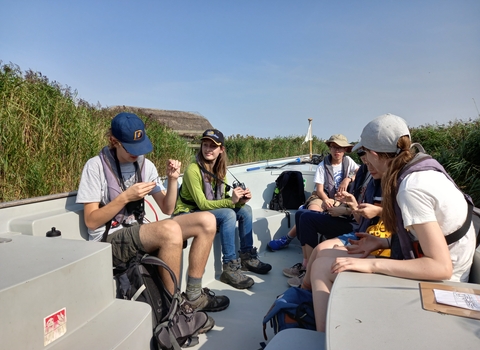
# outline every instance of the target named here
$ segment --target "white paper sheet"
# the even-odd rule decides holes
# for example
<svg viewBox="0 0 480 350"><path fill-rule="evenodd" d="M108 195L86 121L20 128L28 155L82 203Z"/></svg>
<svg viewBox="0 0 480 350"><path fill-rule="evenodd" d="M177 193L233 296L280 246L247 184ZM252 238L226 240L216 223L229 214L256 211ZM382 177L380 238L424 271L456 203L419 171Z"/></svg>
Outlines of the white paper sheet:
<svg viewBox="0 0 480 350"><path fill-rule="evenodd" d="M435 297L437 303L449 305L462 308L476 311L480 311L480 295L473 294L460 292L448 291L436 289L433 289Z"/></svg>

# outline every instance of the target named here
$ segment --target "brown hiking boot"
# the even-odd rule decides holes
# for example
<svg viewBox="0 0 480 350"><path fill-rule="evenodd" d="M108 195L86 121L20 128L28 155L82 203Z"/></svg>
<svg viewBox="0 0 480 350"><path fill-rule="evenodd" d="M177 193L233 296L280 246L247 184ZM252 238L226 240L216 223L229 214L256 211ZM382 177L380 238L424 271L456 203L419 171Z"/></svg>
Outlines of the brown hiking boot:
<svg viewBox="0 0 480 350"><path fill-rule="evenodd" d="M224 296L216 296L214 292L207 288L203 288L201 294L197 299L192 301L188 299L185 293L182 293L182 297L188 301L192 308L198 311L213 312L220 311L226 309L229 305L230 301L228 297Z"/></svg>
<svg viewBox="0 0 480 350"><path fill-rule="evenodd" d="M235 259L223 264L223 271L220 277L220 281L228 284L238 289L243 289L250 288L254 283L253 279L245 275L241 271L241 266L238 259Z"/></svg>

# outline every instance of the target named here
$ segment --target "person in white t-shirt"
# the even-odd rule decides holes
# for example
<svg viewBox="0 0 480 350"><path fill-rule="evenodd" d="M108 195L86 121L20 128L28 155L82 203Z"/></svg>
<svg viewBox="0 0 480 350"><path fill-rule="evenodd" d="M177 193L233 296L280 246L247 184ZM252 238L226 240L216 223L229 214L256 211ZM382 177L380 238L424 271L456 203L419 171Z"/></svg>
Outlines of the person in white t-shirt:
<svg viewBox="0 0 480 350"><path fill-rule="evenodd" d="M143 224L144 206L144 197L150 194L164 214L171 215L175 207L181 163L177 160L170 159L167 164L168 189L165 189L159 180L156 166L143 155L152 151L153 147L146 133L143 121L136 114L123 112L116 115L112 120L108 136L109 144L96 156L88 160L82 173L76 201L84 204L84 218L89 234L89 241L104 241L112 244L113 266L128 262L138 253L154 253L172 269L179 281L183 242L193 237L189 257L186 292L182 295L195 310L220 311L229 306L229 299L225 296L217 296L207 288L202 288L202 278L216 231L216 219L211 213L204 212ZM168 271L160 267L159 272L167 289L173 293L173 283ZM213 328L214 321L209 316L208 329Z"/></svg>
<svg viewBox="0 0 480 350"><path fill-rule="evenodd" d="M363 148L366 152L367 161L376 169L384 173L382 180L382 217L386 230L394 233L393 238L399 238L395 242L400 242L402 254L395 259L386 259L364 258L373 250L391 247L391 239L381 239L365 234L358 244L350 248L350 253L361 253L355 257L343 250L335 249L322 250L311 266L311 287L304 281L303 288L312 290L317 331L325 331L326 316L329 294L336 277L342 271L355 271L367 273L377 273L404 278L424 280L446 280L467 282L475 250L476 237L472 222L466 222L468 205L463 193L441 172L434 170L424 170L408 174L401 183L397 192L397 177L406 165L411 165L415 155L411 147L410 133L406 122L400 117L390 114L385 114L368 123L362 131L361 140L353 149ZM448 245L446 239L450 234L462 227L465 222L467 227L466 233L458 240ZM414 247L416 242L421 246L424 255L414 256L405 256L406 246ZM409 230L417 241L402 241L403 228ZM401 218L396 217L396 204L401 212Z"/></svg>

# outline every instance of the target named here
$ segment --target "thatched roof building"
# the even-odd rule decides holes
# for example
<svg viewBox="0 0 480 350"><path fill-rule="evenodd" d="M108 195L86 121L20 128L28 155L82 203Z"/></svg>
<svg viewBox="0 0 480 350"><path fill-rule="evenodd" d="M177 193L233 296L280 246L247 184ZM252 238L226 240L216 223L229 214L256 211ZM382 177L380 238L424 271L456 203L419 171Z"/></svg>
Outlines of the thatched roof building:
<svg viewBox="0 0 480 350"><path fill-rule="evenodd" d="M191 139L202 134L207 129L212 128L212 126L208 120L198 112L189 112L169 110L164 110L147 108L143 108L127 106L115 106L109 108L114 109L119 109L131 111L135 113L150 117L169 127L185 138Z"/></svg>

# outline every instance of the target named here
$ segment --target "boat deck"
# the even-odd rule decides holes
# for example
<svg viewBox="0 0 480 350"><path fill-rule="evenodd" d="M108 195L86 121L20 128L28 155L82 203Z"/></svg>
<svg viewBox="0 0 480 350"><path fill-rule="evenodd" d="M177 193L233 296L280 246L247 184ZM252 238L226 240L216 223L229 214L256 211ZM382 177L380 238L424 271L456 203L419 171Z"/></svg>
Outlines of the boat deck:
<svg viewBox="0 0 480 350"><path fill-rule="evenodd" d="M286 277L282 274L282 269L302 261L301 246L294 244L295 240L288 248L277 252L264 251L259 254L260 260L272 265L272 269L267 275L259 275L247 272L246 274L253 278L256 283L249 289L239 290L219 281L217 275L217 280L205 285L219 295L227 295L230 299L230 305L226 310L208 314L215 319L216 326L206 334L200 335L200 343L190 349L220 349L243 350L247 349L256 350L261 348L260 343L265 342L263 335L262 320L277 296L289 288ZM271 327L267 324L267 334L269 342L274 335Z"/></svg>

